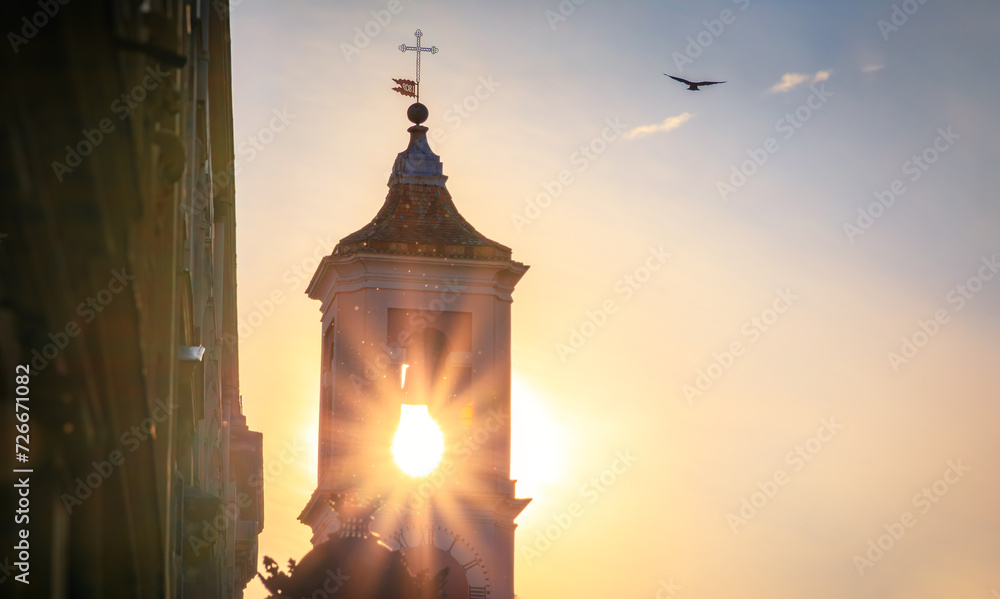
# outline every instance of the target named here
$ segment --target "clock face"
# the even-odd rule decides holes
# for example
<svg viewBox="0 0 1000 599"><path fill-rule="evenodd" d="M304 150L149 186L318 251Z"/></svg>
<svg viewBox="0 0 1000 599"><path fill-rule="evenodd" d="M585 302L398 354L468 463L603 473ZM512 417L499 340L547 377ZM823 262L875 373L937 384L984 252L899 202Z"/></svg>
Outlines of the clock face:
<svg viewBox="0 0 1000 599"><path fill-rule="evenodd" d="M417 526L407 525L393 533L385 540L389 545L403 553L413 574L426 570L431 579L443 568L449 568L444 589L446 599L488 599L492 596L487 568L475 547L463 537L450 529L440 525Z"/></svg>

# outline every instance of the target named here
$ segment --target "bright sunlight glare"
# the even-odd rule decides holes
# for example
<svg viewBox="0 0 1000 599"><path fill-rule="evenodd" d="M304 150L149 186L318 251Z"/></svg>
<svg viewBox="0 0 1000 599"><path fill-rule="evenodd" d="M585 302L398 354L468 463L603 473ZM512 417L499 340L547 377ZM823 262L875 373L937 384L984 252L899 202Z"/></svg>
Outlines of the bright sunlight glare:
<svg viewBox="0 0 1000 599"><path fill-rule="evenodd" d="M551 415L547 400L515 376L512 380L511 409L512 420L511 475L517 482L518 496L544 498L552 495L552 488L561 484L566 472L569 439L560 421Z"/></svg>
<svg viewBox="0 0 1000 599"><path fill-rule="evenodd" d="M430 416L426 405L408 405L401 405L400 423L391 448L396 463L406 474L416 477L427 475L435 469L440 461L444 448L444 439L441 430Z"/></svg>

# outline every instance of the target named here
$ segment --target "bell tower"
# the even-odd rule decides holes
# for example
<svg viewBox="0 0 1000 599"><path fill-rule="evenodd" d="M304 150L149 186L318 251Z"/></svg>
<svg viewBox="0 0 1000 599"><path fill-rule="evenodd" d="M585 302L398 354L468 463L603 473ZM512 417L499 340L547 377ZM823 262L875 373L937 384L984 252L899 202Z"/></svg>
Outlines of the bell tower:
<svg viewBox="0 0 1000 599"><path fill-rule="evenodd" d="M346 492L383 504L372 527L389 546L402 551L413 573L426 569L431 576L447 566L447 599L512 599L515 519L531 499L517 499L510 473L511 294L528 267L511 259L511 249L482 235L460 215L447 189L440 159L431 151L426 138L428 109L418 102L408 109L410 141L393 165L386 200L371 222L343 239L317 269L307 289L309 297L322 302L322 355L317 488L298 519L312 528L314 545L322 542L342 524L329 499Z"/></svg>

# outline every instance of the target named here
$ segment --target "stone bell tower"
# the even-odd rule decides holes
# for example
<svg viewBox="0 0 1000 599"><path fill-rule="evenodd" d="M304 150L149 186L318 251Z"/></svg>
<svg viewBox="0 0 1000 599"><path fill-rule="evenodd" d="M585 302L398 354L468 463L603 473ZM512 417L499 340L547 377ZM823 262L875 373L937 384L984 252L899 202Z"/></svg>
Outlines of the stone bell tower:
<svg viewBox="0 0 1000 599"><path fill-rule="evenodd" d="M322 359L319 416L319 467L317 488L298 519L312 528L314 545L322 542L341 525L328 500L343 491L385 503L372 526L391 547L402 550L411 570L427 569L431 575L448 566L447 598L513 598L514 520L531 499L515 499L515 481L510 479L511 306L514 287L529 267L511 259L511 249L483 236L460 215L446 187L440 158L431 151L426 136L427 109L419 102L408 109L410 145L397 156L388 183L387 199L371 222L343 239L318 267L307 290L310 298L322 301ZM434 469L420 476L405 474L392 450L402 411L409 405L426 411L443 436L443 452Z"/></svg>

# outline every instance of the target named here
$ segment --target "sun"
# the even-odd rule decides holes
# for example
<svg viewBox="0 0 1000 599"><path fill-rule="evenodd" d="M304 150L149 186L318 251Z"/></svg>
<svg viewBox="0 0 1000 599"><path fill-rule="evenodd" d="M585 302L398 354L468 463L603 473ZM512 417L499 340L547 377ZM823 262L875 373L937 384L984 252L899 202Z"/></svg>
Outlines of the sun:
<svg viewBox="0 0 1000 599"><path fill-rule="evenodd" d="M444 439L442 431L431 417L427 405L412 405L402 404L401 408L400 421L391 449L396 463L404 473L414 477L420 477L429 474L438 466L444 451Z"/></svg>
<svg viewBox="0 0 1000 599"><path fill-rule="evenodd" d="M518 518L521 525L545 513L537 508L549 498L556 497L566 479L567 468L572 466L568 456L572 454L572 439L565 428L566 424L553 415L552 401L543 393L514 376L512 380L511 405L511 478L516 479L518 495L537 499L536 509L529 509Z"/></svg>

